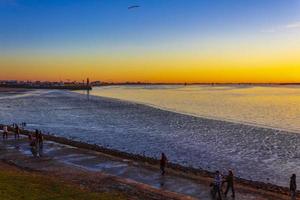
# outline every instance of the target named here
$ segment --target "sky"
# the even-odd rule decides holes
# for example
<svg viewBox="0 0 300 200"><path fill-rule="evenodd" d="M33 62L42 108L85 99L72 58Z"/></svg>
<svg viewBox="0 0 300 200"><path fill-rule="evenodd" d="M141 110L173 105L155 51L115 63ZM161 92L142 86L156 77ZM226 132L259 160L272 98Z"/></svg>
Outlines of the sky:
<svg viewBox="0 0 300 200"><path fill-rule="evenodd" d="M47 80L51 81L70 80L82 80L88 77L92 80L115 82L133 81L174 83L181 82L300 82L300 0L0 0L0 80ZM140 5L135 9L127 9L132 5Z"/></svg>

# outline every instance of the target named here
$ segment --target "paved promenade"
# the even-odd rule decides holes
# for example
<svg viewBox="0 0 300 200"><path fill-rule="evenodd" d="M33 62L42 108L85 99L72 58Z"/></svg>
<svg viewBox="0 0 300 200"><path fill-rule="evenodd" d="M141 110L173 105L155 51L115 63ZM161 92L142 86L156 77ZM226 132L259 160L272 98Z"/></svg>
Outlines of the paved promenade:
<svg viewBox="0 0 300 200"><path fill-rule="evenodd" d="M200 199L202 200L211 199L209 191L210 191L209 184L211 180L209 178L197 179L189 178L182 175L167 171L167 175L161 176L158 168L134 161L121 159L97 152L78 148L49 141L44 142L43 158L33 158L30 149L27 137L23 137L19 140L15 140L11 134L7 141L0 140L0 159L4 159L28 169L43 171L51 171L51 166L56 163L77 169L84 170L90 172L101 173L121 178L137 184L141 183L150 187L156 190L174 193L187 199ZM240 191L237 189L236 199L245 200L274 199L274 197L260 194L254 194L253 192L244 190ZM286 196L281 197L277 195L276 199L286 199ZM232 199L230 196L226 199Z"/></svg>

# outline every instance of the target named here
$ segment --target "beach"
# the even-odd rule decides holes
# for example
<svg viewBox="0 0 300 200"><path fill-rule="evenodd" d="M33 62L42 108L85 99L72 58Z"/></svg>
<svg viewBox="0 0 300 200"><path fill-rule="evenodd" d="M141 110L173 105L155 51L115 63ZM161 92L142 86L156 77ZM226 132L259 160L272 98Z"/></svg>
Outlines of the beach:
<svg viewBox="0 0 300 200"><path fill-rule="evenodd" d="M82 95L66 91L34 91L33 93L22 96L4 98L0 100L1 111L0 116L4 124L27 122L28 129L40 129L44 132L74 140L134 154L142 155L152 158L158 158L161 152L165 152L171 162L179 165L211 171L219 170L226 174L228 169L233 169L237 177L249 180L273 184L288 187L289 175L300 171L299 164L300 160L297 154L297 149L300 143L300 135L290 132L242 124L202 118L167 111L135 103L108 98Z"/></svg>

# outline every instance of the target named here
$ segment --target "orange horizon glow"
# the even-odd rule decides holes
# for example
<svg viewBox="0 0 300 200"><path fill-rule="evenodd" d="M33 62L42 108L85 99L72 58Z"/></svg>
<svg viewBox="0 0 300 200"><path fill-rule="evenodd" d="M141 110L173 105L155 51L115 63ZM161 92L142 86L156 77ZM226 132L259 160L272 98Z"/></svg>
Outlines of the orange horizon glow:
<svg viewBox="0 0 300 200"><path fill-rule="evenodd" d="M0 80L36 80L59 81L69 80L80 81L84 80L88 77L93 81L97 80L107 82L137 82L160 83L286 83L296 83L300 82L300 58L296 52L300 52L300 47L292 47L288 46L276 51L268 48L260 49L254 46L242 51L243 47L238 47L229 51L226 47L218 51L206 52L199 50L195 52L185 51L175 51L170 53L158 52L132 52L129 54L116 51L108 54L84 55L79 54L59 55L32 54L0 57L1 71Z"/></svg>

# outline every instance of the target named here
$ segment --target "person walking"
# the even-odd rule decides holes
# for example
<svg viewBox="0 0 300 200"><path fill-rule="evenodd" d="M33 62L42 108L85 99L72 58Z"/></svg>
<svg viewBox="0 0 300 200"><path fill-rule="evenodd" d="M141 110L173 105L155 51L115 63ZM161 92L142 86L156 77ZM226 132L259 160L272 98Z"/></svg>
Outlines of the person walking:
<svg viewBox="0 0 300 200"><path fill-rule="evenodd" d="M35 138L37 139L39 134L39 130L37 128L35 131Z"/></svg>
<svg viewBox="0 0 300 200"><path fill-rule="evenodd" d="M214 183L214 187L215 191L218 196L217 198L218 200L222 200L222 176L220 172L218 171L215 172Z"/></svg>
<svg viewBox="0 0 300 200"><path fill-rule="evenodd" d="M38 143L39 147L38 145L39 156L42 157L43 153L43 136L41 131L40 130L38 137Z"/></svg>
<svg viewBox="0 0 300 200"><path fill-rule="evenodd" d="M225 193L225 197L226 197L229 190L230 189L231 189L232 195L231 194L232 198L235 198L234 182L234 176L232 171L230 169L229 171L225 181L223 181L227 183L227 185Z"/></svg>
<svg viewBox="0 0 300 200"><path fill-rule="evenodd" d="M37 142L36 138L32 139L30 141L30 149L33 156L35 159L37 156Z"/></svg>
<svg viewBox="0 0 300 200"><path fill-rule="evenodd" d="M8 137L8 128L9 127L5 126L3 128L3 140L7 139Z"/></svg>
<svg viewBox="0 0 300 200"><path fill-rule="evenodd" d="M296 192L297 188L296 181L296 174L292 174L292 175L290 179L290 190L291 200L296 200Z"/></svg>
<svg viewBox="0 0 300 200"><path fill-rule="evenodd" d="M35 131L34 141L35 139L35 145L36 155L39 156L39 131L37 128Z"/></svg>
<svg viewBox="0 0 300 200"><path fill-rule="evenodd" d="M165 173L165 169L167 162L167 158L165 154L163 153L161 154L160 165L161 175L164 175Z"/></svg>
<svg viewBox="0 0 300 200"><path fill-rule="evenodd" d="M20 129L18 125L16 123L15 128L15 139L19 139L20 133Z"/></svg>

